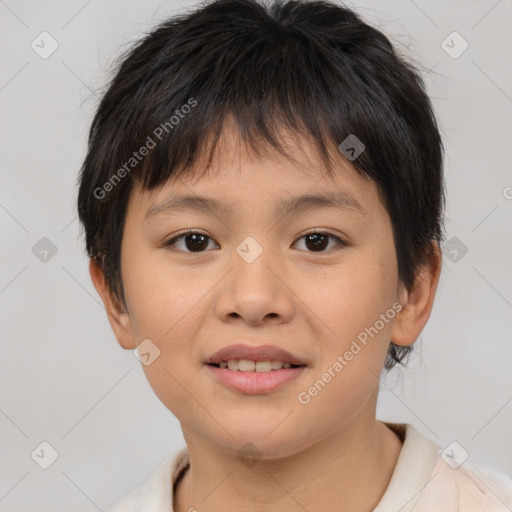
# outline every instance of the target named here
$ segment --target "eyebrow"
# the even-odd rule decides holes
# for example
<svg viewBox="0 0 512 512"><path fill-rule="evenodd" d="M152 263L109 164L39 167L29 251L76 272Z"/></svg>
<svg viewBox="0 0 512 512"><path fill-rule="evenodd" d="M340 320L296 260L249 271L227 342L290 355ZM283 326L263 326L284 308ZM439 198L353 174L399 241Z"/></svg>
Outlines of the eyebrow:
<svg viewBox="0 0 512 512"><path fill-rule="evenodd" d="M284 216L290 213L302 213L319 208L337 208L368 216L368 212L355 197L346 191L329 191L321 193L305 195L279 200L276 204L274 215ZM231 208L227 205L213 198L196 195L179 196L173 195L160 203L154 204L149 208L145 215L144 220L148 220L157 215L164 213L171 213L180 210L194 210L206 213L216 212L227 215L232 214Z"/></svg>

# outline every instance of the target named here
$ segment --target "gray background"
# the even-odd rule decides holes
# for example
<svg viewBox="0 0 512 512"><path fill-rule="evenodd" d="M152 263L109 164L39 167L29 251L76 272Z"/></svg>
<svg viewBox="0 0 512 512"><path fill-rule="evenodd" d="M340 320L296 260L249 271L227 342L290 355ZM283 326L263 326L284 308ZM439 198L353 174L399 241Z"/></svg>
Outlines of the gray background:
<svg viewBox="0 0 512 512"><path fill-rule="evenodd" d="M154 395L134 354L120 349L111 332L103 306L90 281L75 211L77 171L85 154L86 136L100 89L105 83L108 67L126 45L157 22L195 3L181 1L44 1L0 0L1 67L0 72L1 144L0 220L1 232L0 302L1 328L0 393L0 511L104 511L148 478L163 458L184 445L178 421ZM423 66L424 75L443 133L446 148L447 232L450 247L445 247L443 271L432 315L416 346L417 353L406 370L395 370L383 380L378 410L378 419L409 422L443 448L456 439L469 453L469 460L512 474L512 342L512 247L510 229L512 222L511 121L512 115L512 0L430 1L356 1L348 4L383 31ZM59 43L56 51L44 60L30 45L45 30ZM58 459L44 470L30 456L46 440L58 453ZM58 248L41 261L32 248L45 236ZM454 59L441 46L446 37L454 52L462 49L461 42L449 35L456 31L470 44L467 50ZM460 243L468 249L463 256Z"/></svg>

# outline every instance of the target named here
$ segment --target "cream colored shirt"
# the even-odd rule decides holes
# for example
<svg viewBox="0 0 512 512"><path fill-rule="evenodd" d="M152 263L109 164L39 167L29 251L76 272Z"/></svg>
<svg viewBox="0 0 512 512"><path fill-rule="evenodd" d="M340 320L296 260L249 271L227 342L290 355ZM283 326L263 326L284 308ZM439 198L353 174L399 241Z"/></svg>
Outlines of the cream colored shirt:
<svg viewBox="0 0 512 512"><path fill-rule="evenodd" d="M512 478L503 473L485 467L472 464L466 461L459 465L462 459L457 448L444 451L442 455L439 447L422 435L410 424L395 424L385 422L387 426L396 432L403 440L403 445L389 485L373 512L512 512ZM107 512L173 512L173 492L176 481L189 464L188 448L184 447L166 459L155 471L146 483L136 489Z"/></svg>

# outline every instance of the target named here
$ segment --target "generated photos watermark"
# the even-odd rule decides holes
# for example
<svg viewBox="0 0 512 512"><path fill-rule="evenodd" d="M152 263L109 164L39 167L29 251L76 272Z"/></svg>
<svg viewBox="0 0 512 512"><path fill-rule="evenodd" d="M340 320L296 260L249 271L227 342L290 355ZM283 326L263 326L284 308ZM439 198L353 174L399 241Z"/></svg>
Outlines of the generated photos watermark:
<svg viewBox="0 0 512 512"><path fill-rule="evenodd" d="M306 405L326 387L326 385L352 361L356 355L360 353L363 348L367 346L369 336L373 339L396 315L399 312L403 309L402 305L396 302L386 312L381 314L378 320L371 326L366 328L357 335L357 339L353 340L349 348L333 362L316 382L305 391L300 392L297 397L300 404Z"/></svg>
<svg viewBox="0 0 512 512"><path fill-rule="evenodd" d="M133 152L131 157L100 187L95 188L93 194L95 198L101 200L105 198L109 192L113 190L121 181L124 178L148 155L150 151L156 147L158 141L161 141L165 133L167 134L184 119L191 109L197 105L198 101L191 96L186 104L182 105L180 109L175 110L176 115L171 116L168 121L163 122L154 129L151 135L148 135L146 141L138 150Z"/></svg>

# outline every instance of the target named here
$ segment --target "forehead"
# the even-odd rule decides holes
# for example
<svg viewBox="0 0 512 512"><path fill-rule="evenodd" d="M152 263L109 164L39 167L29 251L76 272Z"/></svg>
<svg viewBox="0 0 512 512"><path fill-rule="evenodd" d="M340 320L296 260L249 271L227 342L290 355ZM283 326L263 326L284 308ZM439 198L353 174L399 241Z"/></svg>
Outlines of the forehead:
<svg viewBox="0 0 512 512"><path fill-rule="evenodd" d="M200 158L183 174L173 175L162 185L150 191L144 189L135 181L130 200L146 218L166 209L192 206L199 210L230 214L245 204L260 210L272 208L277 215L315 205L340 205L348 211L357 212L368 217L372 216L372 204L379 200L375 182L366 176L361 176L350 162L344 158L335 144L329 149L334 165L332 173L328 173L314 143L298 133L281 130L281 144L285 148L286 156L271 146L258 146L259 154L241 139L240 133L232 117L226 120L209 169L206 170L206 157ZM206 155L207 151L203 151L200 155Z"/></svg>

